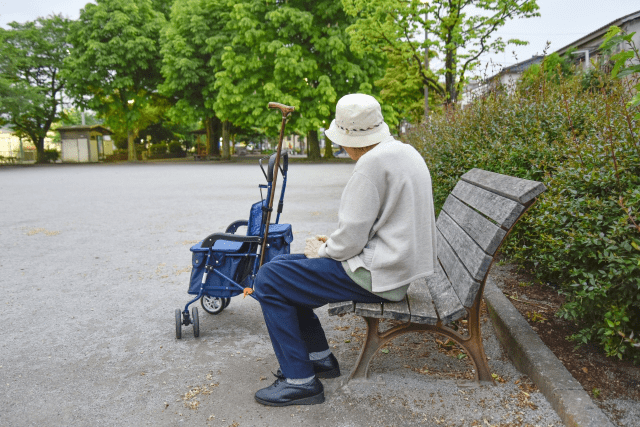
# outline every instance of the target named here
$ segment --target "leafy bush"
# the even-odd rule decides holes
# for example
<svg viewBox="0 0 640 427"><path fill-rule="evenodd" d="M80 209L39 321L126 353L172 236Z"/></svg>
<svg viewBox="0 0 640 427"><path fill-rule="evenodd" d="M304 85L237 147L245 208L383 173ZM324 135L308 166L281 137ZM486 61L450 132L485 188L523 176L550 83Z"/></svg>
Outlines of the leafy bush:
<svg viewBox="0 0 640 427"><path fill-rule="evenodd" d="M44 161L49 163L53 163L57 161L60 157L60 153L58 150L54 149L45 149L44 152Z"/></svg>
<svg viewBox="0 0 640 427"><path fill-rule="evenodd" d="M558 314L577 323L581 330L571 338L578 343L598 342L608 355L629 358L640 363L640 346L633 338L640 330L640 231L636 224L640 223L640 122L634 117L639 109L627 103L634 80L616 80L603 73L590 77L589 85L584 85L582 76L567 76L557 72L552 80L544 73L532 73L513 91L495 91L464 109L452 110L433 117L427 125L417 128L408 139L424 155L434 178L434 197L438 211L461 174L474 167L544 182L548 189L512 232L506 245L507 254L530 268L538 278L559 288L568 299Z"/></svg>
<svg viewBox="0 0 640 427"><path fill-rule="evenodd" d="M184 151L180 142L177 141L173 141L168 144L168 149L169 153L176 155L182 155Z"/></svg>
<svg viewBox="0 0 640 427"><path fill-rule="evenodd" d="M167 144L163 143L158 143L160 144L154 144L150 145L149 150L150 154L152 155L163 154L167 153L168 148Z"/></svg>
<svg viewBox="0 0 640 427"><path fill-rule="evenodd" d="M524 71L522 78L523 82L527 83L531 83L542 77L548 81L559 82L560 78L573 74L573 70L571 58L572 52L576 49L572 49L562 56L557 53L553 53L545 57L544 61L540 64L534 64Z"/></svg>

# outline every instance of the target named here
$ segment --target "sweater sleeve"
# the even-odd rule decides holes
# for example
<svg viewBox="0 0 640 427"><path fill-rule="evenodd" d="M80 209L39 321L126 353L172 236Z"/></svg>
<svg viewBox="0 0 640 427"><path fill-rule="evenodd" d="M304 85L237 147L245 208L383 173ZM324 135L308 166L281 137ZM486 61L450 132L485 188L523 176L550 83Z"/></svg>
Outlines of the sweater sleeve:
<svg viewBox="0 0 640 427"><path fill-rule="evenodd" d="M349 259L361 253L369 240L369 235L376 220L380 209L380 199L377 187L366 177L356 171L347 184L342 194L338 217L338 229L331 234L326 243L322 245L318 251L319 257L326 257L341 261Z"/></svg>

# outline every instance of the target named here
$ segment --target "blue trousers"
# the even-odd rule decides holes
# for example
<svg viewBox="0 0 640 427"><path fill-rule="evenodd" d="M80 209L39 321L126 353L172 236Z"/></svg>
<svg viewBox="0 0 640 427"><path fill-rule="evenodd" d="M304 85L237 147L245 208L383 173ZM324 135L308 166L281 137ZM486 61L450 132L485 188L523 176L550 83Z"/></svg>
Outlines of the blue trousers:
<svg viewBox="0 0 640 427"><path fill-rule="evenodd" d="M366 290L351 280L342 267L341 262L326 258L307 259L303 254L280 255L260 268L254 283L254 290L259 301L274 350L284 376L293 379L309 378L314 375L313 366L308 353L324 351L329 348L326 337L318 318L312 310L331 302L353 301L365 303L387 302L386 300Z"/></svg>

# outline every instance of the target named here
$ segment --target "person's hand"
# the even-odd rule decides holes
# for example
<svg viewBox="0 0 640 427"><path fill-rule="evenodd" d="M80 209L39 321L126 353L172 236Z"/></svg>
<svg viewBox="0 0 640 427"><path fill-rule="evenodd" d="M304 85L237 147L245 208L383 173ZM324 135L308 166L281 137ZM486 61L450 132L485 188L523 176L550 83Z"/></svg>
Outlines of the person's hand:
<svg viewBox="0 0 640 427"><path fill-rule="evenodd" d="M307 258L319 258L318 251L322 244L327 241L328 237L321 235L316 235L315 237L307 238L306 243L304 254Z"/></svg>

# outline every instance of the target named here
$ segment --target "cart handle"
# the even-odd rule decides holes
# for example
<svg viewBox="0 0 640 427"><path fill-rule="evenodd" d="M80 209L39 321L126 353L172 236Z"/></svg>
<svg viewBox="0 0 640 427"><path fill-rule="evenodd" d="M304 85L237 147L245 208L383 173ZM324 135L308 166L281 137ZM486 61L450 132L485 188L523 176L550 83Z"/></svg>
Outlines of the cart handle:
<svg viewBox="0 0 640 427"><path fill-rule="evenodd" d="M212 248L216 241L220 240L236 242L261 243L262 239L258 236L246 236L224 233L213 233L203 240L201 247L204 248Z"/></svg>

